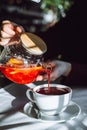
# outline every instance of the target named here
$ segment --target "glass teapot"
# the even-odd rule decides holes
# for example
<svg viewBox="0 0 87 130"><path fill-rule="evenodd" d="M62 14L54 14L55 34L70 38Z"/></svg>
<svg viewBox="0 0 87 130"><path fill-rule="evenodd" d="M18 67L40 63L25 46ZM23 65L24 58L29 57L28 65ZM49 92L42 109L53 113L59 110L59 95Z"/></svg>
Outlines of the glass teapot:
<svg viewBox="0 0 87 130"><path fill-rule="evenodd" d="M43 54L47 51L47 47L45 43L41 38L36 35L31 33L25 32L20 35L18 44L8 45L10 46L4 46L4 48L0 56L0 71L10 80L16 83L23 84L25 84L33 82L35 80L39 73L44 72L45 70L43 66Z"/></svg>

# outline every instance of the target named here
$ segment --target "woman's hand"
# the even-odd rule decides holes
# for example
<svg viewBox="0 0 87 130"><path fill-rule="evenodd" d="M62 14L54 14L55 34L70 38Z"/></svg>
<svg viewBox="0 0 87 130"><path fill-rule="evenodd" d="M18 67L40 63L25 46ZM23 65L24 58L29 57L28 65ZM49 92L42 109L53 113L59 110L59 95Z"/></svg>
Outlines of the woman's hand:
<svg viewBox="0 0 87 130"><path fill-rule="evenodd" d="M22 26L18 25L17 24L12 22L8 20L6 20L2 22L2 26L0 40L0 45L5 46L11 45L12 44L20 42L19 41L19 37L22 32L24 32L24 28Z"/></svg>
<svg viewBox="0 0 87 130"><path fill-rule="evenodd" d="M71 70L71 64L67 62L56 60L52 60L54 61L47 62L47 64L51 64L52 68L52 70L50 76L50 80L53 81L60 77L61 76L68 76ZM42 75L38 75L37 79L36 80L36 81L47 80L48 79L48 75L46 74Z"/></svg>

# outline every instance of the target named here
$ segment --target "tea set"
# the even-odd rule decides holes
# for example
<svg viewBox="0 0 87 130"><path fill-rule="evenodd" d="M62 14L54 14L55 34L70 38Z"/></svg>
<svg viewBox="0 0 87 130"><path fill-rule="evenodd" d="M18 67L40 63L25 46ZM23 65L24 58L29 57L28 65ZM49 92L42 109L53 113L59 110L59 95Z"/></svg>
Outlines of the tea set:
<svg viewBox="0 0 87 130"><path fill-rule="evenodd" d="M39 73L44 71L42 59L43 59L43 54L47 51L47 47L45 43L41 38L36 35L31 33L26 32L22 34L21 34L19 38L19 44L15 44L7 46L5 46L0 56L0 70L7 78L16 83L21 84L25 84L33 82L36 78ZM48 84L43 84L36 86L32 89L29 88L26 92L26 95L29 100L29 101L24 107L24 113L33 118L37 119L37 121L51 121L64 122L68 120L76 118L80 114L81 110L78 104L77 104L71 100L72 94L72 89L69 87L65 85L58 84L54 84L50 83L48 87Z"/></svg>

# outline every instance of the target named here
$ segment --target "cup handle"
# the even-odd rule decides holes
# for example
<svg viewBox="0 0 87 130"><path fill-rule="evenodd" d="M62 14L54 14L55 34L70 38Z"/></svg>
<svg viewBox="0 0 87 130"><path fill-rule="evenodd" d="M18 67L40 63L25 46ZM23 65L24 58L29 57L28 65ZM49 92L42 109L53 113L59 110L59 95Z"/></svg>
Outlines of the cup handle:
<svg viewBox="0 0 87 130"><path fill-rule="evenodd" d="M32 89L28 89L26 92L26 95L29 100L34 103L35 103L34 97L34 93Z"/></svg>

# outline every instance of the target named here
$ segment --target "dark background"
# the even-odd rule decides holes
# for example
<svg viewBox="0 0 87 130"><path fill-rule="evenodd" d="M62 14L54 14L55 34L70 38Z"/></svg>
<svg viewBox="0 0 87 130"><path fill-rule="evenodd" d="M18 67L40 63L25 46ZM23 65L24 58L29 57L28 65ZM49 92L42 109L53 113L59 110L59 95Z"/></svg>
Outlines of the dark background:
<svg viewBox="0 0 87 130"><path fill-rule="evenodd" d="M47 52L49 57L54 58L59 54L63 55L62 56L62 60L68 61L71 62L83 63L86 64L87 62L87 46L86 48L87 40L87 13L86 0L76 0L78 1L74 1L74 4L67 13L66 17L61 19L56 25L45 32L41 34L44 39L46 42L48 46L48 52Z"/></svg>

